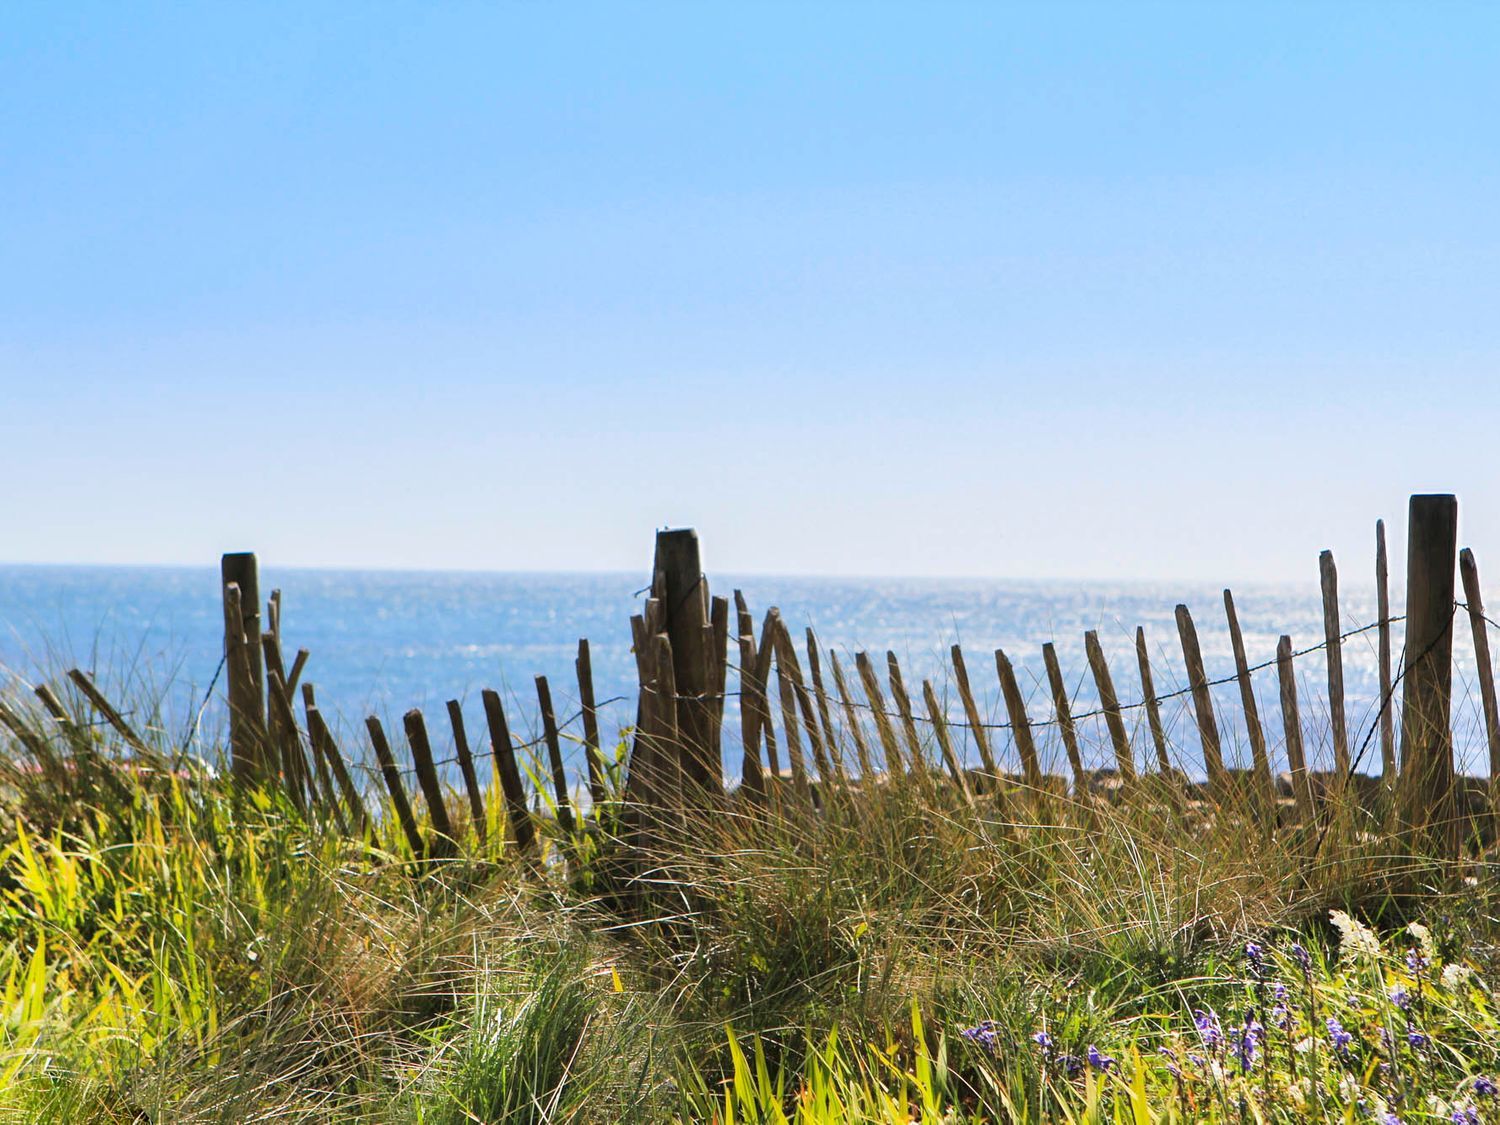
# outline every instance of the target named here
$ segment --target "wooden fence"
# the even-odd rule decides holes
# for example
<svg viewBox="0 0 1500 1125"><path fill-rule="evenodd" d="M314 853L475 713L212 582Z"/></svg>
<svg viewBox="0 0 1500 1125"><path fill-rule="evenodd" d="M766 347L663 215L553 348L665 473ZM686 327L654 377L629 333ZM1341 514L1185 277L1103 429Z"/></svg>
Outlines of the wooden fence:
<svg viewBox="0 0 1500 1125"><path fill-rule="evenodd" d="M600 734L595 695L589 641L580 639L576 663L578 711L559 720L546 676L535 678L542 735L517 743L498 692L481 693L489 749L475 752L459 701L446 704L454 755L438 760L421 710L404 714L400 750L374 715L364 725L395 824L373 814L353 756L340 747L305 674L310 654L300 649L287 662L278 591L262 604L254 554L229 554L221 561L232 775L244 784L281 786L298 807L326 814L351 833L399 832L414 854L452 855L464 820L480 835L500 823L520 849L534 848L538 835L527 777L535 779L562 830L571 832L581 814L574 793L586 791L594 810L616 800L628 835L649 836L653 825L691 812L777 801L818 808L841 791L903 777L948 789L960 800L1003 802L1051 792L1089 801L1150 791L1179 806L1239 807L1271 826L1313 822L1323 806L1344 798L1382 805L1404 826L1450 854L1461 848L1467 825L1491 839L1500 804L1500 727L1477 564L1471 550L1457 551L1457 501L1452 495L1416 495L1409 502L1405 615L1391 615L1384 524L1376 522L1377 621L1343 631L1335 563L1330 551L1320 557L1324 637L1300 650L1283 634L1273 658L1250 664L1230 590L1222 595L1236 672L1219 680L1207 678L1194 617L1184 604L1175 613L1188 686L1158 693L1143 628L1134 632L1139 691L1115 684L1097 632L1086 632L1084 649L1100 705L1076 715L1054 646L1043 646L1051 713L1032 717L1007 652L993 653L1005 722L987 722L963 650L953 644L950 668L962 714L948 714L931 679L909 687L896 656L855 652L851 671L807 629L800 648L777 608L756 622L739 590L730 598L712 595L694 530L659 532L648 598L630 622L638 685L623 779L615 779ZM1488 781L1459 777L1454 765L1452 629L1461 610L1472 630L1490 768ZM1351 636L1378 632L1380 704L1375 720L1355 745L1345 719L1343 648ZM1334 770L1315 772L1306 761L1295 660L1323 654ZM1189 696L1206 780L1194 783L1172 765L1160 704ZM1211 687L1237 684L1251 767L1228 768ZM1266 730L1277 718L1260 714L1251 674L1275 666L1287 773L1273 777ZM1086 770L1077 725L1097 716L1107 729L1114 768ZM1037 731L1055 727L1071 768L1071 779L1047 776L1037 750ZM129 743L141 740L83 672L73 670L76 688ZM727 778L724 766L726 698L739 700L740 776ZM586 777L570 779L561 746L564 731L583 744ZM1143 709L1150 752L1138 755L1123 714ZM1013 744L1020 772L1005 772L997 760L994 740L1004 732ZM36 693L60 724L67 714L45 684ZM1359 772L1377 738L1380 775L1369 779ZM456 766L463 792L446 789L441 770ZM1404 651L1393 652L1392 625L1405 620ZM486 758L494 773L486 784L476 763ZM1463 580L1463 601L1455 599L1455 573ZM418 793L428 832L417 816Z"/></svg>

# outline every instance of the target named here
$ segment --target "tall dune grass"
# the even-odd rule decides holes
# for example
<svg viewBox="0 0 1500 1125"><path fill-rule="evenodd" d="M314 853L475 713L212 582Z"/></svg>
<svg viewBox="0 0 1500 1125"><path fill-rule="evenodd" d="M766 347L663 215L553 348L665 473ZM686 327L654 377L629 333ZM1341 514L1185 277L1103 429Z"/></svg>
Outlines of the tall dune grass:
<svg viewBox="0 0 1500 1125"><path fill-rule="evenodd" d="M1319 829L1266 829L1240 804L1183 809L1150 792L1085 804L1054 795L981 792L971 804L941 780L872 782L804 808L789 788L761 809L730 798L724 810L664 829L646 879L624 889L618 804L608 800L568 839L544 813L542 855L515 855L498 819L484 842L464 823L457 858L424 862L389 832L380 844L350 838L270 792L239 790L160 731L145 752L82 720L69 732L12 698L26 737L0 729L0 1110L14 1121L803 1122L1214 1121L1399 1120L1498 1120L1484 1084L1500 1070L1500 1037L1491 996L1500 931L1488 861L1437 862L1384 833L1378 813L1348 807Z"/></svg>

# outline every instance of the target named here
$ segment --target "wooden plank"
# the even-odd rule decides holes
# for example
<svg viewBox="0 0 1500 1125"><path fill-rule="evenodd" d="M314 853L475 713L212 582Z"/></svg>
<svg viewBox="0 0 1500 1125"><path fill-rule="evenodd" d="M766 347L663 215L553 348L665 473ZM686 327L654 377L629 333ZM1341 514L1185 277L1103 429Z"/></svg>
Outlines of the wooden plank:
<svg viewBox="0 0 1500 1125"><path fill-rule="evenodd" d="M455 754L465 786L471 817L479 841L482 845L486 841L487 827L482 791L477 775L467 736L461 705L458 700L449 700L445 704L454 738Z"/></svg>
<svg viewBox="0 0 1500 1125"><path fill-rule="evenodd" d="M1398 775L1394 723L1396 706L1392 678L1392 644L1387 551L1384 521L1376 520L1376 571L1378 627L1378 644L1382 770L1382 778L1388 790L1394 788Z"/></svg>
<svg viewBox="0 0 1500 1125"><path fill-rule="evenodd" d="M764 740L770 774L774 778L780 775L778 744L770 698L771 669L775 648L774 639L779 612L773 607L764 616L757 650L754 680L760 714L761 733Z"/></svg>
<svg viewBox="0 0 1500 1125"><path fill-rule="evenodd" d="M751 801L758 802L765 797L766 783L759 750L761 724L760 707L750 683L756 661L756 649L753 633L741 632L737 638L740 654L741 680L740 709L742 753L741 789Z"/></svg>
<svg viewBox="0 0 1500 1125"><path fill-rule="evenodd" d="M399 825L414 856L421 859L426 852L393 755L379 719L373 715L366 719L366 725L382 776L396 812Z"/></svg>
<svg viewBox="0 0 1500 1125"><path fill-rule="evenodd" d="M304 761L304 769L307 773L308 787L315 803L333 811L341 829L348 830L339 808L339 797L335 790L329 767L309 729L306 756L304 760L300 736L295 719L293 694L279 679L279 672L273 675L268 669L268 696L276 701L276 706L284 708L283 725L292 732L297 756Z"/></svg>
<svg viewBox="0 0 1500 1125"><path fill-rule="evenodd" d="M1046 785L1022 693L1011 663L1002 649L996 649L995 654L997 673L1011 726L1013 739L1022 764L1022 773L1028 787L1035 793L1041 793ZM1071 716L1068 716L1065 739L1073 739ZM1070 758L1078 755L1075 738L1070 753ZM1058 713L1060 721L1068 706L1064 696L1063 711Z"/></svg>
<svg viewBox="0 0 1500 1125"><path fill-rule="evenodd" d="M846 785L848 780L844 765L844 756L837 733L834 727L821 670L821 665L816 637L812 627L807 627L805 631L806 647L809 664L809 675L828 758L832 765L835 777L841 785Z"/></svg>
<svg viewBox="0 0 1500 1125"><path fill-rule="evenodd" d="M1187 606L1179 603L1176 608L1175 614L1199 732L1203 757L1212 792L1219 797L1227 795L1225 774L1218 729L1196 629Z"/></svg>
<svg viewBox="0 0 1500 1125"><path fill-rule="evenodd" d="M784 666L801 714L803 728L807 735L813 761L818 771L820 780L826 785L833 776L810 697L806 687L794 644L785 623L778 615L777 657L778 667Z"/></svg>
<svg viewBox="0 0 1500 1125"><path fill-rule="evenodd" d="M681 750L681 713L675 675L677 663L674 658L669 634L660 633L653 639L656 670L656 698L654 710L652 738L658 748L651 761L659 771L654 783L658 786L659 802L654 810L648 810L661 819L677 821L684 810L686 799L685 791L697 784L686 777Z"/></svg>
<svg viewBox="0 0 1500 1125"><path fill-rule="evenodd" d="M710 662L709 673L710 747L717 763L718 796L722 796L724 786L722 728L726 699L729 629L729 601L721 596L713 596L710 602L710 624L706 640L710 649Z"/></svg>
<svg viewBox="0 0 1500 1125"><path fill-rule="evenodd" d="M447 810L421 710L413 709L404 714L403 722L418 781L423 793L436 835L428 853L435 858L445 858L453 853L457 840Z"/></svg>
<svg viewBox="0 0 1500 1125"><path fill-rule="evenodd" d="M937 699L930 680L924 680L922 685L925 705L940 751L955 785L964 801L973 804L973 796L968 785L966 776L950 739L946 719Z"/></svg>
<svg viewBox="0 0 1500 1125"><path fill-rule="evenodd" d="M1311 783L1304 756L1291 637L1283 634L1278 641L1277 662L1286 754L1291 774L1293 791L1299 815L1303 822L1309 824L1314 822L1315 812Z"/></svg>
<svg viewBox="0 0 1500 1125"><path fill-rule="evenodd" d="M299 648L296 653L291 667L287 674L287 685L288 693L294 695L298 687L300 680L310 656L310 651L304 648Z"/></svg>
<svg viewBox="0 0 1500 1125"><path fill-rule="evenodd" d="M280 651L274 631L262 635L265 665L268 731L271 743L279 753L284 785L301 808L307 808L304 794L312 789L312 802L317 803L318 797L311 783L311 775L304 757L290 696L286 689Z"/></svg>
<svg viewBox="0 0 1500 1125"><path fill-rule="evenodd" d="M916 727L910 699L904 685L898 659L893 650L887 650L887 661L889 685L906 740L912 773L925 777L927 770Z"/></svg>
<svg viewBox="0 0 1500 1125"><path fill-rule="evenodd" d="M856 667L866 694L881 744L887 772L891 774L900 774L905 769L895 735L887 713L885 701L867 653L859 651L856 655Z"/></svg>
<svg viewBox="0 0 1500 1125"><path fill-rule="evenodd" d="M1406 616L1406 672L1403 683L1401 772L1402 806L1407 825L1428 837L1428 844L1451 856L1456 854L1459 842L1455 812L1455 778L1450 720L1452 681L1452 646L1457 528L1457 500L1451 495L1413 495L1409 507Z"/></svg>
<svg viewBox="0 0 1500 1125"><path fill-rule="evenodd" d="M90 677L82 669L74 668L68 672L68 676L84 695L90 703L125 740L129 745L138 750L149 753L149 749L144 742L125 719L96 686Z"/></svg>
<svg viewBox="0 0 1500 1125"><path fill-rule="evenodd" d="M963 652L959 644L954 644L949 651L960 698L966 714L968 728L980 757L985 773L997 780L1000 775L981 713L975 701L965 663Z"/></svg>
<svg viewBox="0 0 1500 1125"><path fill-rule="evenodd" d="M760 752L763 684L757 681L758 656L753 619L741 590L735 589L733 593L736 611L740 695L739 700L742 752L741 789L752 803L759 803L766 795L766 780Z"/></svg>
<svg viewBox="0 0 1500 1125"><path fill-rule="evenodd" d="M335 790L331 769L323 740L327 736L326 727L322 732L314 730L311 718L315 716L321 724L321 715L315 704L304 708L308 731L309 755L314 764L315 772L324 793L328 795L324 806L332 813L338 829L344 836L350 833L351 817L346 815L346 805ZM357 831L363 834L363 828L355 817L353 823Z"/></svg>
<svg viewBox="0 0 1500 1125"><path fill-rule="evenodd" d="M244 599L239 586L231 582L223 587L223 601L226 626L225 652L226 692L229 709L232 776L242 785L264 782L272 771L269 761L269 738L265 725L262 670L258 636L253 648L244 631Z"/></svg>
<svg viewBox="0 0 1500 1125"><path fill-rule="evenodd" d="M317 750L326 760L357 832L363 835L369 829L369 818L363 801L342 757L332 733L313 700L311 684L303 684L304 707L310 738Z"/></svg>
<svg viewBox="0 0 1500 1125"><path fill-rule="evenodd" d="M1144 702L1157 759L1158 767L1163 776L1169 776L1172 772L1163 725L1161 719L1159 703L1155 690L1144 629L1138 626L1136 633L1136 650Z"/></svg>
<svg viewBox="0 0 1500 1125"><path fill-rule="evenodd" d="M592 678L590 646L587 639L580 637L575 664L583 728L590 797L596 815L607 799L606 782L607 767L604 759L598 726L596 700Z"/></svg>
<svg viewBox="0 0 1500 1125"><path fill-rule="evenodd" d="M1487 736L1490 762L1490 790L1492 815L1500 817L1500 761L1500 710L1497 706L1496 689L1476 559L1471 549L1463 548L1459 555L1459 566L1465 600L1470 621Z"/></svg>
<svg viewBox="0 0 1500 1125"><path fill-rule="evenodd" d="M1324 617L1324 628L1329 697L1329 711L1336 770L1342 779L1347 780L1351 770L1351 763L1346 721L1342 659L1342 642L1337 587L1337 573L1332 551L1325 550L1320 553L1320 577Z"/></svg>
<svg viewBox="0 0 1500 1125"><path fill-rule="evenodd" d="M830 661L834 677L836 689L839 694L847 728L854 744L862 781L874 778L874 772L869 754L869 748L851 696L836 652L830 649Z"/></svg>
<svg viewBox="0 0 1500 1125"><path fill-rule="evenodd" d="M1091 669L1115 755L1117 771L1123 781L1134 781L1135 771L1132 752L1109 667L1095 630L1089 630L1084 634L1087 659Z"/></svg>
<svg viewBox="0 0 1500 1125"><path fill-rule="evenodd" d="M484 689L481 694L490 736L494 763L499 776L506 807L506 819L512 839L520 851L528 851L534 846L535 832L527 806L525 790L500 696L494 690Z"/></svg>
<svg viewBox="0 0 1500 1125"><path fill-rule="evenodd" d="M1230 633L1243 712L1252 753L1253 774L1262 817L1273 816L1275 795L1265 737L1261 723L1243 639L1231 590L1226 588L1223 593L1227 621Z"/></svg>
<svg viewBox="0 0 1500 1125"><path fill-rule="evenodd" d="M221 589L223 596L225 627L225 649L232 769L237 780L248 782L264 776L268 769L264 739L266 719L257 561L253 552L225 553L221 559Z"/></svg>
<svg viewBox="0 0 1500 1125"><path fill-rule="evenodd" d="M1063 678L1053 642L1044 642L1043 655L1059 730L1074 777L1075 796L1082 799L1089 795L1089 786L1082 759L1070 706L1068 689Z"/></svg>
<svg viewBox="0 0 1500 1125"><path fill-rule="evenodd" d="M784 630L778 610L774 608L769 612L766 628L762 636L762 646L769 646L775 657L779 702L782 713L785 745L794 788L804 797L810 793L805 762L798 731L797 701L790 670L783 654L785 647L782 640Z"/></svg>
<svg viewBox="0 0 1500 1125"><path fill-rule="evenodd" d="M545 676L536 676L535 683L543 729L544 741L547 749L554 790L555 812L559 825L565 833L571 835L576 828L567 781L566 770L560 744L560 737L548 681Z"/></svg>

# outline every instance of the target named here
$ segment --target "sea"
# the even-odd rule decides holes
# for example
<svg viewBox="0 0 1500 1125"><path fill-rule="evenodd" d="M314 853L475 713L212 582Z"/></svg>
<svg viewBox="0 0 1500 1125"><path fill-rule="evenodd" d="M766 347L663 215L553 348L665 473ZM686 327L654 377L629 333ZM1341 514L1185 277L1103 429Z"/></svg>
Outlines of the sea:
<svg viewBox="0 0 1500 1125"><path fill-rule="evenodd" d="M628 618L642 609L647 578L636 573L504 573L265 569L260 574L262 594L281 589L283 644L288 662L301 647L311 654L304 673L345 746L363 748L363 718L377 714L399 733L402 713L422 708L441 758L451 744L444 704L455 699L463 705L472 743L484 744L480 690L500 691L518 739L539 733L534 677L546 675L561 719L578 711L574 663L579 638L589 639L603 738L612 742L635 720L635 668ZM1140 766L1154 759L1133 643L1137 625L1145 629L1158 696L1181 691L1187 684L1173 611L1180 602L1192 610L1209 678L1232 677L1235 670L1221 587L1181 583L724 575L710 576L713 594L742 590L758 624L767 608L777 606L799 642L810 625L824 654L836 650L854 686L853 652L869 651L883 673L887 650L896 652L919 715L922 680L932 680L965 760L978 760L953 683L949 647L959 642L986 724L1007 721L992 653L1003 648L1016 669L1045 766L1067 772L1042 656L1043 642L1055 644L1076 714L1097 709L1098 697L1085 655L1084 632L1097 629ZM222 612L217 568L0 565L0 692L23 692L44 679L64 687L68 667L88 669L138 725L163 732L170 744L210 756L223 740ZM1233 593L1250 664L1258 708L1275 769L1285 768L1283 726L1275 658L1278 636L1288 633L1299 650L1321 643L1325 629L1318 586L1314 583L1239 586ZM1342 654L1348 739L1362 772L1380 772L1378 635L1374 628L1345 640ZM1481 773L1487 760L1468 620L1455 620L1454 731L1459 767ZM1304 741L1313 766L1331 767L1327 655L1321 648L1296 659ZM1163 700L1160 710L1176 764L1201 776L1201 745L1189 695ZM1248 766L1249 750L1238 684L1211 689L1227 763ZM1374 587L1345 583L1340 608L1343 631L1369 626L1377 619ZM1078 723L1086 765L1108 766L1114 755L1101 717ZM739 773L737 699L726 700L724 751L729 777ZM1001 762L1017 765L1009 730L995 729L989 737ZM1391 627L1398 668L1404 638L1400 622ZM569 740L566 753L578 764L578 742Z"/></svg>

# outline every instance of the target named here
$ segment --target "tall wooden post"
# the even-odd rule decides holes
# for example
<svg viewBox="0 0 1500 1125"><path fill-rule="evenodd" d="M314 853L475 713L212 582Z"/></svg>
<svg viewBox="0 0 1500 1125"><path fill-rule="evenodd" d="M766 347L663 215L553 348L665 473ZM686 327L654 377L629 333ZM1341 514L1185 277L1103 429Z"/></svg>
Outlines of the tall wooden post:
<svg viewBox="0 0 1500 1125"><path fill-rule="evenodd" d="M1458 849L1450 714L1452 679L1452 647L1457 531L1457 501L1454 495L1413 495L1409 502L1405 662L1402 708L1401 776L1404 818L1409 826L1423 831L1430 844L1451 855Z"/></svg>
<svg viewBox="0 0 1500 1125"><path fill-rule="evenodd" d="M710 641L713 635L707 579L703 574L698 536L693 528L657 532L655 570L664 577L663 621L660 626L670 640L677 700L677 733L680 740L684 781L715 801L723 795L723 771L717 739L716 701L713 697L714 663Z"/></svg>
<svg viewBox="0 0 1500 1125"><path fill-rule="evenodd" d="M254 552L225 553L221 559L221 585L225 622L224 636L230 718L230 745L233 774L242 782L265 776L265 748L262 733L266 727L265 682L262 652L260 607L257 560ZM231 603L230 585L238 588L238 613Z"/></svg>

